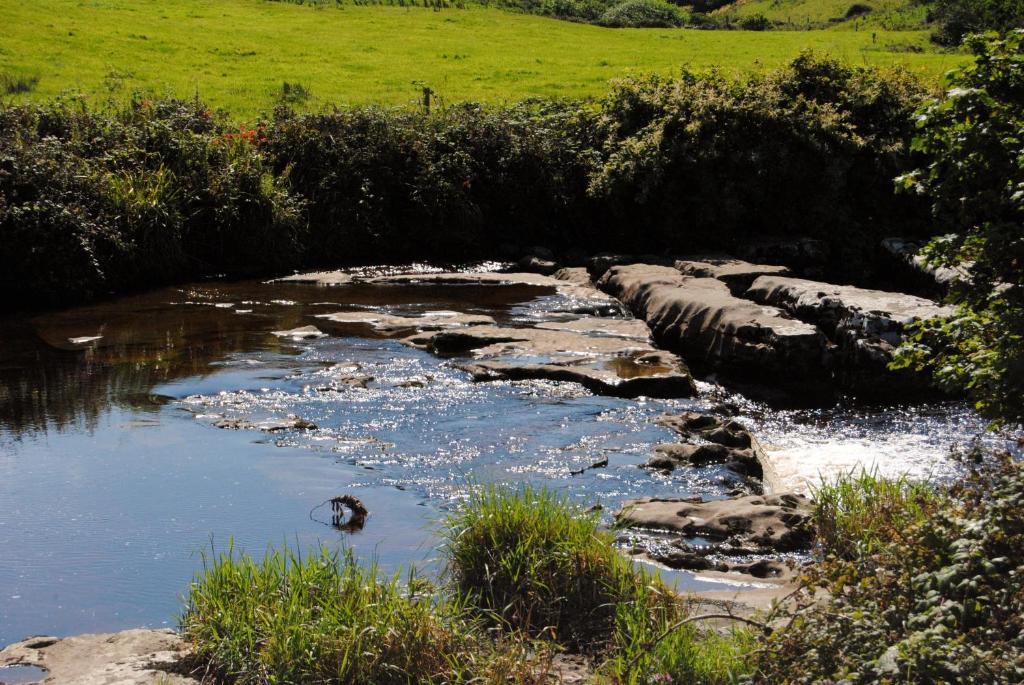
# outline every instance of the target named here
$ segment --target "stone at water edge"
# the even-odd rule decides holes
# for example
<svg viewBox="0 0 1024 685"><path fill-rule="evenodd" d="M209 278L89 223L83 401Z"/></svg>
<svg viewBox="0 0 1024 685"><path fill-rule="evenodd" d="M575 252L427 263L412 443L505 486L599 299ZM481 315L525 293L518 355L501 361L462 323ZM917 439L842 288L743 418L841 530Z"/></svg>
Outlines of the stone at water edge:
<svg viewBox="0 0 1024 685"><path fill-rule="evenodd" d="M715 279L686 277L673 267L639 264L611 267L597 284L604 290L617 297L650 326L655 340L668 349L681 354L691 361L776 383L799 384L804 382L819 383L827 380L827 340L815 327L795 319L775 307L759 305L733 296L724 282Z"/></svg>
<svg viewBox="0 0 1024 685"><path fill-rule="evenodd" d="M678 532L685 538L702 537L744 545L752 545L762 550L781 552L809 549L812 537L811 501L802 495L785 493L776 495L752 495L722 500L702 501L696 499L647 498L627 501L616 515L616 520L631 527Z"/></svg>
<svg viewBox="0 0 1024 685"><path fill-rule="evenodd" d="M310 325L287 330L272 331L272 335L282 338L290 339L294 341L299 341L327 337L327 335L315 327Z"/></svg>
<svg viewBox="0 0 1024 685"><path fill-rule="evenodd" d="M788 276L792 274L788 267L775 265L754 264L726 256L699 256L683 259L675 262L674 267L685 275L703 278L712 278L723 281L733 295L740 296L748 289L757 277L764 275L773 275Z"/></svg>
<svg viewBox="0 0 1024 685"><path fill-rule="evenodd" d="M199 685L200 680L185 674L189 670L184 665L190 654L188 644L176 633L169 630L134 629L110 634L88 634L62 638L43 636L32 637L0 649L0 666L27 665L43 668L48 672L46 682L64 685Z"/></svg>

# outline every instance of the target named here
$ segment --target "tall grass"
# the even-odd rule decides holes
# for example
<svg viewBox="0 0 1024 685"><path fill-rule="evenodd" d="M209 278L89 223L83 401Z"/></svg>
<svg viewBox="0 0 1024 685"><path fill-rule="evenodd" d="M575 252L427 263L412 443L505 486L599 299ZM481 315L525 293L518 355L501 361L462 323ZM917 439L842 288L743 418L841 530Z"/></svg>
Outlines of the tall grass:
<svg viewBox="0 0 1024 685"><path fill-rule="evenodd" d="M936 489L924 483L910 481L907 477L883 478L876 472L862 468L842 475L834 481L822 484L813 494L815 505L814 517L818 542L826 553L849 559L871 554L882 544L898 540L913 525L921 523L942 507L946 500Z"/></svg>
<svg viewBox="0 0 1024 685"><path fill-rule="evenodd" d="M361 567L349 552L340 555L323 548L307 556L287 548L269 551L261 561L229 551L204 562L204 568L193 583L181 624L186 637L195 645L196 654L216 677L239 683L364 683L371 684L453 682L531 682L533 667L528 663L526 651L514 645L482 641L459 602L440 602L429 584L411 574L405 583L398 575L383 577L375 566Z"/></svg>
<svg viewBox="0 0 1024 685"><path fill-rule="evenodd" d="M612 534L600 528L596 515L580 510L552 491L525 486L517 490L496 486L475 489L466 505L448 519L444 531L448 579L454 591L508 629L549 636L570 649L588 651L603 662L597 671L607 682L629 684L652 682L732 683L749 671L753 634L741 628L723 634L688 624L672 631L671 626L686 614L684 603L657 575L633 564L614 548Z"/></svg>

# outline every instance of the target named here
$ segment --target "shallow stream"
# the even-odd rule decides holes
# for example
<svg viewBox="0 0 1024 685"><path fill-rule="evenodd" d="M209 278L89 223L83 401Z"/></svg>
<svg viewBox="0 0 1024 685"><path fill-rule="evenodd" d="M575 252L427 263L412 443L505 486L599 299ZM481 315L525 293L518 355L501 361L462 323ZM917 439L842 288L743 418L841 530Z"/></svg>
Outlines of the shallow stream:
<svg viewBox="0 0 1024 685"><path fill-rule="evenodd" d="M671 432L650 422L653 416L730 401L740 409L739 418L767 444L797 450L864 450L877 455L886 470L944 479L957 471L949 451L978 433L985 424L963 405L777 411L703 382L701 398L685 400L631 400L595 396L573 384L533 381L477 384L450 362L355 325L324 327L312 314L369 309L403 316L445 309L492 316L504 326L568 317L572 307L553 289L530 286L408 285L320 287L302 284L241 282L171 288L26 320L0 322L0 646L29 635L110 631L134 626L174 626L190 579L203 562L202 553L234 546L259 555L270 545L352 545L363 559L376 558L386 570L413 563L437 570L436 525L474 483L529 481L558 489L586 506L601 503L608 517L626 499L644 496L724 496L737 478L719 467L660 475L640 468L656 443L677 440ZM328 498L347 493L358 496L372 513L364 530L351 535L328 526L329 509L311 510ZM316 324L329 336L296 341L271 332ZM687 573L671 575L682 589L715 588L716 583ZM315 429L258 430L290 416L314 423ZM607 468L587 468L606 457Z"/></svg>

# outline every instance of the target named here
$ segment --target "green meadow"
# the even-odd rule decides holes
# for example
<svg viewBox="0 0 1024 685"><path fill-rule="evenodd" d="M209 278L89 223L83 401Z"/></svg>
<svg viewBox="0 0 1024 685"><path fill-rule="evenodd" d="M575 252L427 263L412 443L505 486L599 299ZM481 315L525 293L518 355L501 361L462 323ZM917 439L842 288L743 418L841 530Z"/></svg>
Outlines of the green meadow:
<svg viewBox="0 0 1024 685"><path fill-rule="evenodd" d="M314 7L254 0L36 0L0 2L0 76L39 78L30 92L5 95L6 100L43 99L63 94L84 95L92 105L122 99L132 94L198 96L245 119L272 109L285 82L301 84L311 94L298 105L311 110L329 104L406 104L417 100L425 84L445 101L504 102L531 96L584 97L602 94L609 79L629 73L674 72L684 64L697 69L717 65L730 72L750 71L779 66L807 47L858 64L901 65L934 80L967 57L930 51L925 32L871 32L842 30L749 32L682 29L611 29L480 7L434 10L417 7L373 6ZM924 52L906 49L918 45Z"/></svg>

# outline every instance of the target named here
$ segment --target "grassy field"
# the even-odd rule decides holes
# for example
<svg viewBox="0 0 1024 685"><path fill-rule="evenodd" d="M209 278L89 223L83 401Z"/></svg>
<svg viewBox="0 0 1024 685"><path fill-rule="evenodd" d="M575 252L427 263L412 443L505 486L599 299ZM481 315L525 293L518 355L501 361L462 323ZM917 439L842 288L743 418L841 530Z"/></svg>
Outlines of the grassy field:
<svg viewBox="0 0 1024 685"><path fill-rule="evenodd" d="M740 0L719 10L716 14L736 18L762 16L774 22L799 28L803 26L820 26L835 22L834 30L865 31L894 30L923 30L928 9L923 3L908 2L904 0ZM848 18L847 13L854 4L871 10L854 18Z"/></svg>
<svg viewBox="0 0 1024 685"><path fill-rule="evenodd" d="M605 91L607 80L631 72L672 72L685 63L698 68L717 65L736 72L777 66L808 47L858 63L902 65L933 79L966 58L959 55L907 52L898 46L928 44L924 32L879 32L874 43L869 32L843 31L756 32L602 28L483 8L441 10L372 6L321 9L257 0L34 0L30 2L0 1L0 75L39 77L31 93L7 95L6 99L45 98L64 93L84 94L94 103L123 98L136 90L155 94L198 95L244 119L271 109L284 81L305 85L313 95L302 107L362 103L407 104L416 99L424 82L446 100L510 101L529 96L593 96Z"/></svg>

